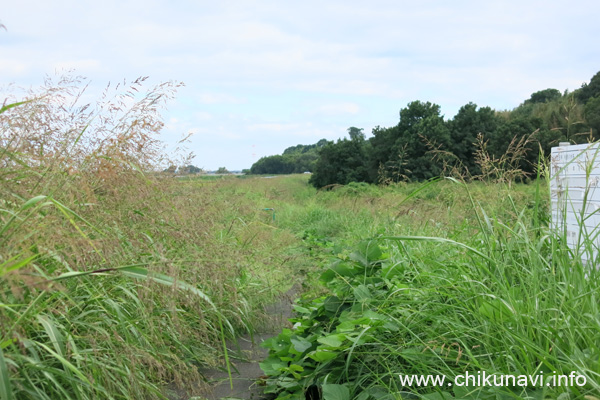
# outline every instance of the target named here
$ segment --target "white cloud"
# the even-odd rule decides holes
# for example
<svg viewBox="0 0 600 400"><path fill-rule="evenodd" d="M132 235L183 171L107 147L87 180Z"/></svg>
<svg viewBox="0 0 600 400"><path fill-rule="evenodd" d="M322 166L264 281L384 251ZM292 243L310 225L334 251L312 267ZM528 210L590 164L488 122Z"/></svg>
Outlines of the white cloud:
<svg viewBox="0 0 600 400"><path fill-rule="evenodd" d="M203 104L218 104L222 103L231 104L241 104L246 102L247 100L243 98L234 96L228 94L222 93L201 93L197 95L198 101Z"/></svg>
<svg viewBox="0 0 600 400"><path fill-rule="evenodd" d="M0 63L0 76L4 76L19 77L26 73L29 69L29 63L16 59L3 59Z"/></svg>
<svg viewBox="0 0 600 400"><path fill-rule="evenodd" d="M250 131L257 131L284 132L294 130L298 128L298 124L291 123L285 124L287 123L258 123L252 124L246 128Z"/></svg>
<svg viewBox="0 0 600 400"><path fill-rule="evenodd" d="M336 103L332 104L327 104L322 106L318 108L318 112L326 114L357 114L360 110L360 105L353 103Z"/></svg>
<svg viewBox="0 0 600 400"><path fill-rule="evenodd" d="M599 70L600 56L597 50L596 17L600 12L600 1L576 0L567 3L553 0L486 2L471 0L442 1L350 0L287 2L268 0L257 2L168 2L164 0L108 0L101 2L21 0L3 10L2 21L9 31L0 30L0 73L5 83L13 81L20 86L42 81L44 74L52 74L55 69L74 69L98 85L149 74L155 83L171 79L186 81L186 97L172 104L165 115L167 133L199 131L190 144L208 169L223 165L237 169L247 167L251 159L242 157L249 142L262 143L261 152L276 151L301 142L344 136L347 126L371 127L396 122L398 109L415 99L438 101L448 116L468 101L503 108L514 107L533 92L550 87L573 90ZM392 110L388 118L381 110Z"/></svg>
<svg viewBox="0 0 600 400"><path fill-rule="evenodd" d="M198 111L193 114L193 118L194 120L203 121L209 121L213 119L213 117L210 113L202 111Z"/></svg>

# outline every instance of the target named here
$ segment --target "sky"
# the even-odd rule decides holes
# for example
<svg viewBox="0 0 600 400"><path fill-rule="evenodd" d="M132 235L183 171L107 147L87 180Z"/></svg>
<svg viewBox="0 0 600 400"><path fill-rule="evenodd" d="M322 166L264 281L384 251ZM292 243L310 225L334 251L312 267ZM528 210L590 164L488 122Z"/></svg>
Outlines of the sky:
<svg viewBox="0 0 600 400"><path fill-rule="evenodd" d="M467 102L500 110L515 108L536 91L550 88L575 90L600 70L600 44L597 30L600 2L596 0L546 1L512 0L500 1L464 0L442 1L330 0L279 1L89 0L4 0L0 13L0 59L0 86L38 87L46 77L68 73L87 77L89 98L100 92L109 83L149 76L150 85L172 80L186 83L162 113L165 125L160 138L172 149L187 133L192 133L185 147L195 154L194 165L211 171L223 166L232 171L248 168L261 157L281 153L289 146L343 138L351 126L363 128L368 138L375 126L388 127L397 124L399 110L415 99L437 103L448 120ZM6 97L0 88L0 103Z"/></svg>

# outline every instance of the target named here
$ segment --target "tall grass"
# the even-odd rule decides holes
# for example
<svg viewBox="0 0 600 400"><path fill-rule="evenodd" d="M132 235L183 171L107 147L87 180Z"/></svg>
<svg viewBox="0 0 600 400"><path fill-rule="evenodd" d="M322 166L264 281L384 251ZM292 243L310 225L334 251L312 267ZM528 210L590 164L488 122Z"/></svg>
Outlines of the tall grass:
<svg viewBox="0 0 600 400"><path fill-rule="evenodd" d="M421 355L408 356L408 367L401 368L403 374L440 372L452 376L467 369L485 370L489 373L521 375L552 374L567 375L574 370L588 379L585 387L506 388L500 389L482 388L477 396L482 397L488 392L511 394L516 398L545 395L553 398L568 394L573 398L600 394L600 340L599 307L600 277L596 270L569 256L564 240L540 226L532 225L529 213L514 209L517 218L505 222L474 205L480 233L468 243L441 241L442 252L433 250L430 244L439 242L437 238L391 237L387 239L404 243L421 241L429 251L425 252L397 248L391 258L401 270L408 256L415 267L413 279L406 280L406 271L399 274L401 280L419 289L419 295L395 296L387 300L402 310L413 310L409 320L392 312L391 318L406 330L403 338L409 342L399 346L385 344L386 351L401 356L408 348L422 348ZM398 369L386 364L390 373ZM408 390L396 386L396 390Z"/></svg>
<svg viewBox="0 0 600 400"><path fill-rule="evenodd" d="M599 398L600 352L599 272L584 266L547 226L547 187L442 181L421 186L402 184L380 187L357 184L318 192L308 186L305 176L271 179L178 180L160 173L160 108L178 86L172 82L144 91L144 79L107 91L97 104L80 105L85 95L78 80L66 79L21 98L8 98L0 114L0 399L165 398L167 383L188 389L189 395L203 393L198 366L221 365L223 337L260 328L260 307L291 282L295 273L304 274L310 294L297 309L296 331L287 330L271 343L279 348L270 357L268 388L275 392L303 396L306 388L321 386L323 394L345 398L587 398ZM450 377L468 370L504 374L562 374L577 371L588 379L585 387L499 388L474 389L401 387L396 374L442 373ZM278 217L274 220L264 208L274 208ZM327 286L310 287L319 279Z"/></svg>
<svg viewBox="0 0 600 400"><path fill-rule="evenodd" d="M296 307L295 330L285 330L275 339L267 343L271 356L261 364L267 375L267 391L278 394L280 398L299 398L318 389L322 398L351 399L451 399L600 399L600 273L572 256L565 239L548 228L548 191L542 179L522 193L523 186L515 185L511 188L486 184L441 183L424 189L404 203L393 222L374 214L373 223L385 232L361 243L330 238L334 243L330 249L330 264L320 278L329 291L320 297L306 298ZM468 371L473 375L481 370L488 374L544 376L539 385L497 387L403 386L397 375L445 375L449 380ZM552 376L569 374L573 371L586 377L585 386L552 386ZM396 211L381 192L379 201Z"/></svg>
<svg viewBox="0 0 600 400"><path fill-rule="evenodd" d="M250 246L252 234L273 239L272 228L255 224L261 217L250 199L228 197L227 183L182 182L160 174L163 150L158 138L162 124L159 111L180 85L171 81L146 90L145 77L126 86L109 87L97 103L81 104L86 95L78 78L63 78L25 96L24 100L8 96L0 113L0 330L0 399L34 399L165 398L165 385L172 384L193 394L202 393L203 385L197 366L218 364L223 352L222 339L253 328L262 304L281 288L281 275L272 270L269 283L259 270L271 262L281 263L286 243L294 238L278 233L272 253L265 255Z"/></svg>

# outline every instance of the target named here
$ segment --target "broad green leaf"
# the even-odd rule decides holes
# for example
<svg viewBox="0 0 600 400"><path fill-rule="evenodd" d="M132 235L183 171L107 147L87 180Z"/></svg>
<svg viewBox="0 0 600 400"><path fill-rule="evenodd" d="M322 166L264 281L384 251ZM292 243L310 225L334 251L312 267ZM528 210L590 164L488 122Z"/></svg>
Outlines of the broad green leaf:
<svg viewBox="0 0 600 400"><path fill-rule="evenodd" d="M287 367L287 363L274 356L270 356L262 362L259 363L259 365L262 370L266 375L273 376L278 375L281 371L283 369Z"/></svg>
<svg viewBox="0 0 600 400"><path fill-rule="evenodd" d="M308 354L308 358L309 357L318 362L322 362L331 360L337 357L339 353L339 352L326 349L322 349L318 348L318 349Z"/></svg>
<svg viewBox="0 0 600 400"><path fill-rule="evenodd" d="M289 335L283 334L268 339L261 343L261 347L267 348L275 354L279 356L287 355L289 354L289 350L291 343Z"/></svg>
<svg viewBox="0 0 600 400"><path fill-rule="evenodd" d="M295 364L291 364L289 367L289 368L291 371L302 372L304 371L304 368L302 366Z"/></svg>
<svg viewBox="0 0 600 400"><path fill-rule="evenodd" d="M390 319L383 315L370 310L365 310L362 317L348 321L344 321L350 323L354 325L361 325L378 326L382 325Z"/></svg>
<svg viewBox="0 0 600 400"><path fill-rule="evenodd" d="M381 259L382 255L381 249L377 243L373 241L364 241L360 243L359 242L358 247L359 251L363 254L368 261L371 262L377 261Z"/></svg>
<svg viewBox="0 0 600 400"><path fill-rule="evenodd" d="M382 255L381 249L379 247L374 241L363 241L357 245L357 250L349 255L350 259L366 267L372 264L372 263L381 259Z"/></svg>
<svg viewBox="0 0 600 400"><path fill-rule="evenodd" d="M300 353L304 353L304 352L312 347L313 343L306 339L298 336L297 335L293 335L290 339L291 342L294 348L294 349Z"/></svg>
<svg viewBox="0 0 600 400"><path fill-rule="evenodd" d="M331 312L336 312L339 310L343 303L338 297L334 296L328 296L323 303L323 308L328 311Z"/></svg>
<svg viewBox="0 0 600 400"><path fill-rule="evenodd" d="M281 388L285 388L288 392L290 391L295 392L302 389L301 388L301 387L296 379L297 378L290 378L286 379L283 379L279 380L278 384Z"/></svg>
<svg viewBox="0 0 600 400"><path fill-rule="evenodd" d="M294 378L294 379L299 380L303 377L302 376L299 372L303 372L304 368L298 364L294 364L292 363L286 368L284 368L284 371L291 373ZM298 382L295 384L299 386Z"/></svg>
<svg viewBox="0 0 600 400"><path fill-rule="evenodd" d="M405 263L399 262L393 262L388 263L386 262L384 266L382 268L382 276L387 278L391 278L395 276L404 274L406 267ZM406 285L396 285L399 287L409 287Z"/></svg>
<svg viewBox="0 0 600 400"><path fill-rule="evenodd" d="M339 348L343 343L346 339L346 336L343 334L334 334L319 338L316 340L320 343L330 347Z"/></svg>
<svg viewBox="0 0 600 400"><path fill-rule="evenodd" d="M332 280L338 277L352 277L364 273L364 268L355 265L351 265L345 262L338 260L330 265L328 269L323 272L319 279L324 283L328 283Z"/></svg>
<svg viewBox="0 0 600 400"><path fill-rule="evenodd" d="M377 312L370 310L366 310L363 314L364 317L368 318L373 321L386 321L389 319L385 315L377 313Z"/></svg>
<svg viewBox="0 0 600 400"><path fill-rule="evenodd" d="M342 333L353 332L357 329L356 328L354 321L344 321L340 323L339 323L337 327L336 328L336 332Z"/></svg>
<svg viewBox="0 0 600 400"><path fill-rule="evenodd" d="M398 332L400 329L400 325L395 322L391 320L389 320L385 322L383 326L386 330L393 332Z"/></svg>
<svg viewBox="0 0 600 400"><path fill-rule="evenodd" d="M355 400L370 400L368 399L377 400L397 400L402 399L402 397L398 397L391 393L390 392L389 388L381 386L373 386L365 390L357 396Z"/></svg>
<svg viewBox="0 0 600 400"><path fill-rule="evenodd" d="M297 390L292 393L287 392L283 392L274 400L305 400L304 390L300 389L298 390Z"/></svg>
<svg viewBox="0 0 600 400"><path fill-rule="evenodd" d="M363 391L357 396L356 396L354 400L368 400L371 396L368 391Z"/></svg>
<svg viewBox="0 0 600 400"><path fill-rule="evenodd" d="M298 305L293 305L293 308L296 313L303 314L309 314L312 312L308 308L302 307Z"/></svg>
<svg viewBox="0 0 600 400"><path fill-rule="evenodd" d="M323 384L322 387L323 400L350 400L350 390L346 384Z"/></svg>
<svg viewBox="0 0 600 400"><path fill-rule="evenodd" d="M360 302L364 302L372 299L373 297L368 287L364 285L360 285L356 287L353 290L355 298Z"/></svg>
<svg viewBox="0 0 600 400"><path fill-rule="evenodd" d="M366 267L369 265L369 262L365 255L359 252L354 252L349 255L350 259L363 266Z"/></svg>

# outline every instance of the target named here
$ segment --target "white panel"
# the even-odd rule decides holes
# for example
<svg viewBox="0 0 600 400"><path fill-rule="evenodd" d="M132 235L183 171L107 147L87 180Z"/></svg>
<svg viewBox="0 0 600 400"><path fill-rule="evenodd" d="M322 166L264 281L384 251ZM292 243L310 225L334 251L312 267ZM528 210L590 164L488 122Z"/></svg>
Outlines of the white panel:
<svg viewBox="0 0 600 400"><path fill-rule="evenodd" d="M574 251L578 246L581 250L584 241L591 241L596 249L600 248L600 146L596 144L582 144L584 145L564 146L552 148L551 161L551 179L550 184L551 194L552 224L561 234L566 226L566 241ZM582 258L587 262L587 256L583 253Z"/></svg>

